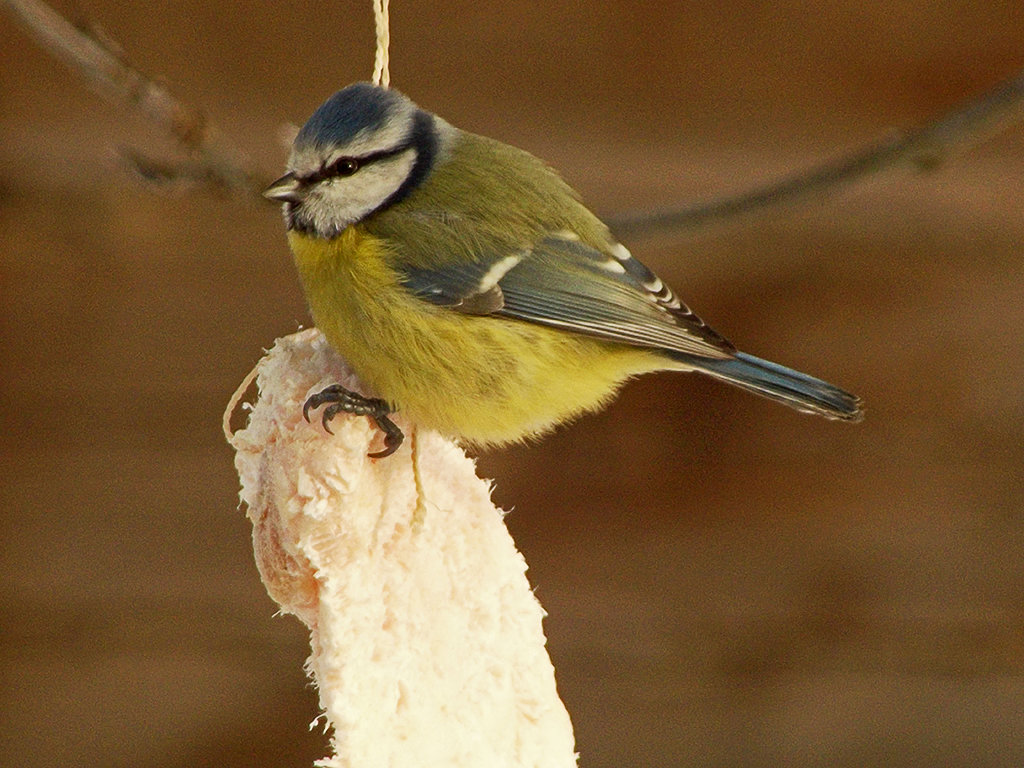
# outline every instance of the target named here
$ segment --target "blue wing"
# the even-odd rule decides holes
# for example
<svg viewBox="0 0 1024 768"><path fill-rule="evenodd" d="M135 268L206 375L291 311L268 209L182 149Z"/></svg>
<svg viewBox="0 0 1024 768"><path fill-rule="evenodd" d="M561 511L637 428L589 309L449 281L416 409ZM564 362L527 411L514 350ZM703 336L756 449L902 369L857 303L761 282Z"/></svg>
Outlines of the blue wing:
<svg viewBox="0 0 1024 768"><path fill-rule="evenodd" d="M435 304L474 314L489 314L542 324L625 344L658 349L678 363L800 410L838 419L858 421L862 415L859 398L820 379L738 351L685 307L655 275L620 246L611 246L608 253L585 245L566 233L547 236L531 248L442 268L403 268L405 285L416 295Z"/></svg>
<svg viewBox="0 0 1024 768"><path fill-rule="evenodd" d="M417 296L438 305L473 314L490 314L556 327L610 341L720 360L731 356L735 351L731 344L707 326L672 294L662 281L620 245L611 244L607 252L583 244L569 232L550 234L530 247L496 254L474 254L476 259L442 267L402 267L402 281Z"/></svg>

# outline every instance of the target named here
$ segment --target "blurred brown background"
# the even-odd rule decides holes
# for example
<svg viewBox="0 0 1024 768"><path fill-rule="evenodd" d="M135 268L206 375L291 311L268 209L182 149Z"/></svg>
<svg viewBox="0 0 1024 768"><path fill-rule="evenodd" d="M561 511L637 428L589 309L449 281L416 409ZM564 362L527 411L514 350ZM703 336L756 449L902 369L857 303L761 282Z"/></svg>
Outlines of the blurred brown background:
<svg viewBox="0 0 1024 768"><path fill-rule="evenodd" d="M744 349L831 379L866 398L869 418L857 427L819 421L694 376L650 376L629 386L613 407L533 446L486 454L480 461L528 562L584 766L1015 766L1024 764L1024 213L1024 127L1015 127L952 159L934 175L893 174L697 237L628 243L710 322ZM14 766L308 766L327 751L322 733L307 731L317 704L302 672L307 634L295 619L277 618L256 574L220 416L231 392L272 340L308 320L276 210L254 203L155 193L120 174L112 157L117 146L163 147L150 127L103 104L0 12L0 492L2 496L2 763ZM850 150L889 131L934 117L1024 67L1024 9L1019 0L967 2L469 2L394 1L392 82L450 122L530 149L558 166L597 211L611 213L734 192ZM206 112L271 174L283 166L278 127L304 119L332 90L370 75L373 21L368 0L288 4L80 0L77 8L122 43L133 62Z"/></svg>

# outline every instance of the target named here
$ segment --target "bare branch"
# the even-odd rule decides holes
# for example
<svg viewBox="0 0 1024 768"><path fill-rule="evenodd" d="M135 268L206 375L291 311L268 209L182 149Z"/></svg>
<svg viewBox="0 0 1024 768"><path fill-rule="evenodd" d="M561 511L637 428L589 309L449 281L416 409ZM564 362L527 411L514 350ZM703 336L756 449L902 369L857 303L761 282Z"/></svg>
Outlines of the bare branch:
<svg viewBox="0 0 1024 768"><path fill-rule="evenodd" d="M797 200L826 196L831 191L875 174L909 166L921 170L933 169L954 152L977 142L1024 117L1024 71L955 111L910 132L897 133L847 157L790 176L776 182L741 193L691 205L661 210L606 216L606 220L620 236L680 235ZM84 75L95 89L109 101L133 109L166 131L192 157L186 162L176 164L155 162L136 152L124 155L142 178L164 182L185 182L257 197L271 177L256 173L242 154L208 123L202 113L178 101L167 88L130 66L116 44L100 33L77 28L39 0L0 0L13 11L46 49Z"/></svg>
<svg viewBox="0 0 1024 768"><path fill-rule="evenodd" d="M73 25L46 4L37 0L0 0L0 4L7 6L46 50L83 75L101 96L110 102L137 112L170 135L194 159L181 167L190 169L190 174L181 178L201 181L205 185L243 195L259 195L265 184L240 151L234 147L209 123L201 112L181 102L163 85L148 77L130 65L116 43L100 33ZM174 174L174 166L164 164L164 174ZM150 175L144 167L137 169L144 177Z"/></svg>
<svg viewBox="0 0 1024 768"><path fill-rule="evenodd" d="M1024 71L954 111L913 131L897 133L849 156L736 195L668 210L604 217L619 236L648 236L661 233L680 234L794 201L824 195L840 187L862 179L870 175L905 167L927 170L936 168L953 153L985 140L1007 126L1024 119Z"/></svg>

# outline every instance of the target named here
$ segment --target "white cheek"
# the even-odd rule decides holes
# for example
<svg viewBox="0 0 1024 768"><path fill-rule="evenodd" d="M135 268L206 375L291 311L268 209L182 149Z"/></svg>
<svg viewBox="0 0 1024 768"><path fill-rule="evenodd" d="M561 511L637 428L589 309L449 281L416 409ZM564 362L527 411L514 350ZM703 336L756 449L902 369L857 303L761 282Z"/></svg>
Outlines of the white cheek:
<svg viewBox="0 0 1024 768"><path fill-rule="evenodd" d="M303 205L305 215L312 221L316 230L323 233L337 234L351 224L360 220L378 208L399 189L412 170L415 160L415 152L410 150L396 157L374 163L363 168L351 177L338 177L321 183Z"/></svg>

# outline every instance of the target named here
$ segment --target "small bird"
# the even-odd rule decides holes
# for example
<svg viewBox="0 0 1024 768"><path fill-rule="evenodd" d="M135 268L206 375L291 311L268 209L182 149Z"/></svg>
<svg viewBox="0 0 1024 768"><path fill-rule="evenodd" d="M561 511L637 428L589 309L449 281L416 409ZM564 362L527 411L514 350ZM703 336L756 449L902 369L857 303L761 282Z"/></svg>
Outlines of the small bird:
<svg viewBox="0 0 1024 768"><path fill-rule="evenodd" d="M296 136L286 172L263 193L282 203L289 241L315 324L376 397L367 397L336 385L310 396L303 413L321 407L324 428L339 411L370 416L385 434L385 448L370 456L383 457L397 450L404 435L388 416L398 409L416 424L481 447L535 437L572 418L605 405L629 377L658 370L698 371L806 412L853 422L862 416L858 398L819 379L738 351L677 299L671 289L620 244L555 171L529 153L494 140L459 130L394 90L359 82L337 92L316 110Z"/></svg>

